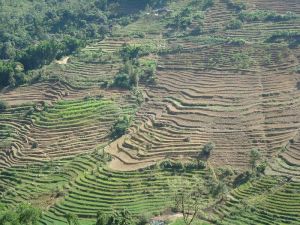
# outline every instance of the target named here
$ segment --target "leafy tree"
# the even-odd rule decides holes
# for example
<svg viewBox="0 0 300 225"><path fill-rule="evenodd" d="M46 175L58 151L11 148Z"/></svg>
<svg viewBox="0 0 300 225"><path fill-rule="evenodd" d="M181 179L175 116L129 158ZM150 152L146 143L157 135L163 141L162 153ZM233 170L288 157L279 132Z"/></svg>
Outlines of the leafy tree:
<svg viewBox="0 0 300 225"><path fill-rule="evenodd" d="M114 79L112 86L114 87L117 87L126 89L130 89L131 88L131 84L129 75L124 73L118 74L114 77Z"/></svg>
<svg viewBox="0 0 300 225"><path fill-rule="evenodd" d="M120 55L123 59L124 61L136 59L139 57L142 51L142 48L140 46L125 44L124 43L120 51Z"/></svg>
<svg viewBox="0 0 300 225"><path fill-rule="evenodd" d="M4 101L0 100L0 112L1 112L5 111L8 107L7 103Z"/></svg>
<svg viewBox="0 0 300 225"><path fill-rule="evenodd" d="M67 213L65 216L66 219L68 223L68 225L79 225L79 223L77 215L76 215L72 213Z"/></svg>
<svg viewBox="0 0 300 225"><path fill-rule="evenodd" d="M175 208L181 212L183 216L184 224L189 225L192 223L199 213L201 208L201 201L203 193L202 194L203 186L201 180L200 181L198 177L195 176L191 178L193 179L188 179L188 180L183 177L181 177L173 181L169 182L170 191L172 192L173 200L174 200Z"/></svg>
<svg viewBox="0 0 300 225"><path fill-rule="evenodd" d="M3 213L0 213L0 224L3 225L21 225L19 221L18 214L15 212L11 211L7 211Z"/></svg>
<svg viewBox="0 0 300 225"><path fill-rule="evenodd" d="M94 225L106 225L107 223L107 218L105 214L104 214L100 211L98 211L97 214L96 220L96 224Z"/></svg>
<svg viewBox="0 0 300 225"><path fill-rule="evenodd" d="M115 211L112 215L109 216L108 220L107 225L134 225L136 224L133 217L132 216L130 212L124 209L124 210L119 211Z"/></svg>
<svg viewBox="0 0 300 225"><path fill-rule="evenodd" d="M9 210L1 209L0 216L0 224L3 225L37 225L39 220L40 219L42 214L40 209L35 208L33 207L29 204L22 204L18 206L13 210Z"/></svg>
<svg viewBox="0 0 300 225"><path fill-rule="evenodd" d="M126 130L130 127L132 120L132 119L129 115L125 115L125 116L118 118L118 119L112 127L111 130L111 137L114 138L118 138L125 134Z"/></svg>
<svg viewBox="0 0 300 225"><path fill-rule="evenodd" d="M18 207L17 212L17 213L19 217L19 221L21 224L28 225L37 225L39 220L42 215L42 213L40 209L35 208L28 204L22 204Z"/></svg>
<svg viewBox="0 0 300 225"><path fill-rule="evenodd" d="M202 149L198 154L197 156L198 166L199 164L201 159L206 159L206 160L210 157L211 153L214 148L214 144L210 142L206 144L205 144Z"/></svg>
<svg viewBox="0 0 300 225"><path fill-rule="evenodd" d="M242 27L242 22L240 20L236 19L232 19L232 21L231 19L227 25L226 24L226 29L234 30L239 29Z"/></svg>
<svg viewBox="0 0 300 225"><path fill-rule="evenodd" d="M252 149L250 153L250 163L252 167L252 171L253 170L256 168L257 162L257 161L261 159L261 154L259 150L257 149Z"/></svg>

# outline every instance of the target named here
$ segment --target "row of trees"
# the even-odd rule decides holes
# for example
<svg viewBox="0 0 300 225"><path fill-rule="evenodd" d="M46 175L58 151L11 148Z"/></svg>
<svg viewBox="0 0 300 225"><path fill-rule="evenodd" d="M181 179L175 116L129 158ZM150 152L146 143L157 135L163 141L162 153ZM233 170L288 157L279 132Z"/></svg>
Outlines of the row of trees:
<svg viewBox="0 0 300 225"><path fill-rule="evenodd" d="M59 41L52 39L43 41L36 45L29 46L29 47L23 50L19 50L17 54L12 54L13 51L7 51L11 54L10 57L11 59L7 61L0 61L0 87L8 85L12 87L24 83L29 70L37 69L52 62L54 59L58 59L64 55L68 55L74 52L78 49L84 46L84 41L79 39L67 36L62 39L64 40Z"/></svg>

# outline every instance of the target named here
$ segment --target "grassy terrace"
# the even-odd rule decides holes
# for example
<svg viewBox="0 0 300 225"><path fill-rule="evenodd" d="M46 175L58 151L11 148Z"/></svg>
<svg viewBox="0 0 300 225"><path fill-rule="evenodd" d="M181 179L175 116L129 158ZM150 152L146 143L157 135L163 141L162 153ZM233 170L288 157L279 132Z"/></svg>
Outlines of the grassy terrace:
<svg viewBox="0 0 300 225"><path fill-rule="evenodd" d="M298 224L300 220L299 212L299 197L300 199L299 187L300 183L289 180L283 177L266 176L256 181L243 185L230 193L231 197L231 200L227 201L224 206L217 207L216 214L220 217L219 221L223 224Z"/></svg>
<svg viewBox="0 0 300 225"><path fill-rule="evenodd" d="M205 171L191 171L191 172L163 170L157 168L131 172L117 172L101 167L97 167L81 176L78 177L71 186L67 196L64 200L53 206L45 216L43 220L46 224L56 223L52 221L59 220L64 213L71 212L85 218L91 218L95 217L97 211L100 210L108 213L115 209L121 209L125 208L135 214L148 213L158 213L167 207L171 206L170 197L171 194L168 190L168 181L171 181L179 176L185 176L187 180L188 178L195 175L202 177L205 175Z"/></svg>
<svg viewBox="0 0 300 225"><path fill-rule="evenodd" d="M254 148L260 149L263 159L269 160L266 175L246 183L229 192L222 204L217 205L206 214L214 219L214 224L279 224L300 224L300 143L299 139L300 113L299 71L299 47L291 47L291 37L268 42L272 35L283 32L287 35L300 31L299 3L294 0L261 0L245 1L249 7L245 12L254 14L264 9L271 9L285 16L288 10L298 14L291 19L282 21L250 20L240 21L240 27L232 29L227 25L231 21L240 20L240 12L233 10L222 0L214 0L214 5L205 11L201 11L202 1L192 1L200 4L193 7L190 0L171 1L167 7L172 12L159 15L150 10L141 13L135 20L124 27L113 27L112 33L102 41L96 40L80 51L70 57L66 64L53 63L46 67L41 82L1 92L0 99L6 101L11 107L0 114L0 202L11 208L26 200L45 210L40 224L49 225L65 225L68 221L64 217L66 213L73 213L80 218L81 225L93 225L98 210L108 213L115 209L127 209L135 215L147 213L155 215L172 206L168 182L182 176L189 180L195 174L205 182L207 171L175 171L158 167L142 168L146 165L166 158L193 159L207 142L214 142L215 146L209 159L211 167L229 166L240 171L249 170L249 152ZM150 46L153 52L139 61L151 59L157 63L155 84L145 85L141 80L138 86L145 99L141 105L137 104L137 97L128 90L108 88L106 84L112 82L115 76L124 65L119 53L124 43L139 46ZM132 115L135 119L126 136L112 142L110 135L112 125L122 115ZM184 29L178 25L175 29L177 15L187 13L191 23ZM102 149L109 151L116 157L111 165L104 164ZM130 11L130 5L121 4L122 11ZM132 7L140 8L139 1L135 0ZM210 200L207 196L203 196L203 206ZM128 171L134 163L138 170ZM184 224L179 219L178 224Z"/></svg>

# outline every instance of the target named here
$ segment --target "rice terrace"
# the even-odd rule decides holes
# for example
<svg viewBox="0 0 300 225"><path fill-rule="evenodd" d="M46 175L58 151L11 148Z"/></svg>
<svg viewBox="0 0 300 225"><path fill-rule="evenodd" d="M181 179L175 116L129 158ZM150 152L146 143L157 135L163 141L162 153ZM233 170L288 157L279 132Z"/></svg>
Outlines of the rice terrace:
<svg viewBox="0 0 300 225"><path fill-rule="evenodd" d="M300 0L0 0L0 225L209 225L300 225Z"/></svg>

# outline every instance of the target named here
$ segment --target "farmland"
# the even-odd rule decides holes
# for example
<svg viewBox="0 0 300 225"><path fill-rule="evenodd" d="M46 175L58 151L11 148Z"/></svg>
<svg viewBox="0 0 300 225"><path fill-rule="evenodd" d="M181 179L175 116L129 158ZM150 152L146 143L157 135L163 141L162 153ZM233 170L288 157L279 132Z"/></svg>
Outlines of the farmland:
<svg viewBox="0 0 300 225"><path fill-rule="evenodd" d="M25 202L43 211L36 224L72 224L67 219L70 214L81 224L93 225L99 212L107 216L126 209L135 222L126 224L142 224L142 216L148 224L151 218L164 217L178 213L180 218L175 218L168 224L186 224L184 209L173 202L177 197L173 186L182 178L185 182L184 190L188 193L196 182L199 196L192 192L192 201L197 200L197 204L187 218L191 217L196 210L194 224L300 224L300 218L300 40L300 3L296 0L281 1L277 0L182 0L177 1L113 1L95 1L108 3L107 7L97 5L100 11L87 11L94 9L90 0L85 6L86 15L81 14L79 9L75 15L97 27L101 21L102 28L92 35L89 25L80 30L82 21L69 22L57 33L50 29L45 32L67 46L76 43L76 47L67 49L60 44L53 60L45 59L41 65L34 68L20 70L24 57L31 52L33 41L48 46L47 39L27 40L26 44L15 43L16 53L24 51L23 55L2 59L4 66L9 61L9 65L0 71L0 75L10 77L0 91L0 211L0 223L5 211L13 210ZM83 7L82 1L70 1L67 10ZM12 0L5 8L7 14L13 7L21 7ZM23 1L23 12L32 9ZM5 70L13 64L14 68L9 75ZM65 38L64 34L76 36L76 40ZM0 27L9 32L9 26ZM26 35L24 30L16 35ZM55 5L58 15L61 9Z"/></svg>

